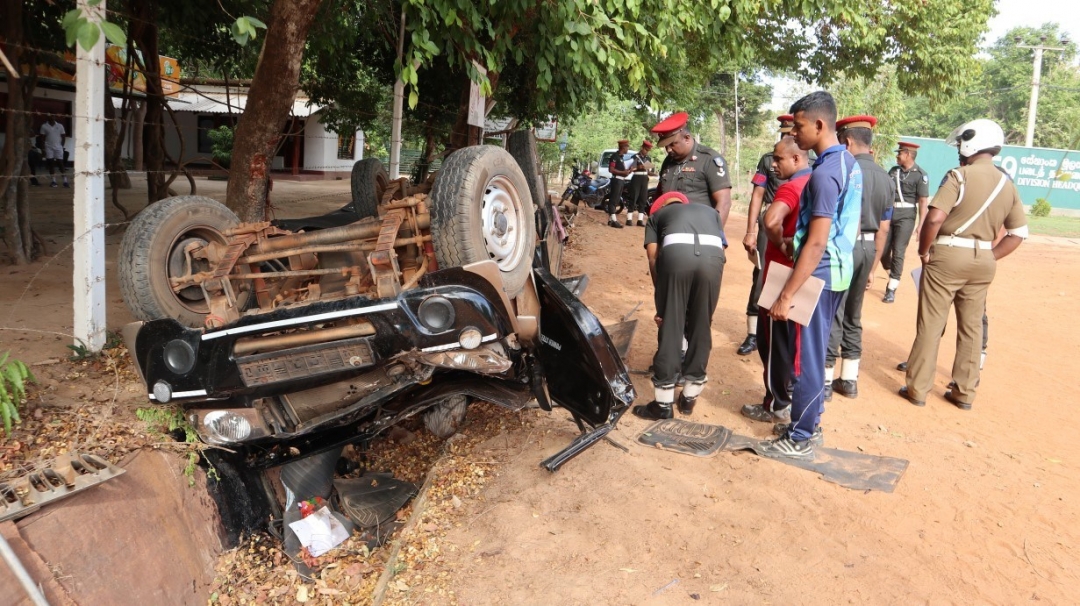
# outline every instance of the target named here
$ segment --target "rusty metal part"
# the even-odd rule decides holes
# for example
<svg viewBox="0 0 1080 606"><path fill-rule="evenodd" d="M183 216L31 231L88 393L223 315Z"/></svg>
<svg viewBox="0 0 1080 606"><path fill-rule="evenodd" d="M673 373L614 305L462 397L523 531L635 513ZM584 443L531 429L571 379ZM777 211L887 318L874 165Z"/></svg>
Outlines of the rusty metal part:
<svg viewBox="0 0 1080 606"><path fill-rule="evenodd" d="M394 209L386 212L383 216L375 250L368 255L368 266L375 285L377 295L381 298L394 297L402 291L401 274L396 253L394 249L394 243L397 234L405 217L405 211L401 209Z"/></svg>
<svg viewBox="0 0 1080 606"><path fill-rule="evenodd" d="M402 286L402 291L408 290L415 287L421 277L427 273L429 265L428 257L422 256L420 265L415 272Z"/></svg>
<svg viewBox="0 0 1080 606"><path fill-rule="evenodd" d="M21 518L39 509L42 505L71 495L124 473L124 470L95 455L77 453L73 453L55 459L38 469L10 482L0 483L0 521Z"/></svg>
<svg viewBox="0 0 1080 606"><path fill-rule="evenodd" d="M375 335L376 331L375 327L367 321L361 323L322 329L316 329L286 334L263 337L249 337L238 339L234 345L233 354L237 356L247 355L257 351L265 352L289 348L350 338Z"/></svg>
<svg viewBox="0 0 1080 606"><path fill-rule="evenodd" d="M297 270L292 270L269 272L260 272L233 274L229 278L241 280L246 280L260 278L277 278L300 277L307 277L325 275L348 275L356 271L356 268L346 267L338 267L340 268Z"/></svg>
<svg viewBox="0 0 1080 606"><path fill-rule="evenodd" d="M348 370L375 365L375 358L367 339L356 338L329 343L318 343L285 351L262 353L249 356L238 357L235 362L241 373L241 379L246 386L265 385L328 374L338 373Z"/></svg>
<svg viewBox="0 0 1080 606"><path fill-rule="evenodd" d="M360 240L369 240L377 238L380 232L381 222L376 222L372 220L363 220L357 223L306 233L292 233L278 237L268 239L251 247L247 252L251 255L321 244L334 244ZM424 230L430 229L430 215L417 216L417 225L419 229Z"/></svg>
<svg viewBox="0 0 1080 606"><path fill-rule="evenodd" d="M376 244L369 242L361 242L357 243L311 246L246 256L239 259L237 264L254 264L277 258L287 257L301 253L351 252L355 251L362 252L369 252L375 250ZM419 245L431 241L431 235L422 235L414 237L403 237L395 239L394 247L402 247L414 244Z"/></svg>

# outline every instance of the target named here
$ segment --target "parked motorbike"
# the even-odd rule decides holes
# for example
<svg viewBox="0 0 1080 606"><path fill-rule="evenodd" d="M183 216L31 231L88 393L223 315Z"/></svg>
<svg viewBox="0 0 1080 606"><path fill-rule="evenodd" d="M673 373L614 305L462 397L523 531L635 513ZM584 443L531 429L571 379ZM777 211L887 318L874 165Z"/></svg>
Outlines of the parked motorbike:
<svg viewBox="0 0 1080 606"><path fill-rule="evenodd" d="M586 203L590 208L596 208L604 203L610 189L610 179L602 177L595 179L587 168L581 168L575 164L572 168L572 174L568 185L562 196L563 203L576 206L582 202Z"/></svg>

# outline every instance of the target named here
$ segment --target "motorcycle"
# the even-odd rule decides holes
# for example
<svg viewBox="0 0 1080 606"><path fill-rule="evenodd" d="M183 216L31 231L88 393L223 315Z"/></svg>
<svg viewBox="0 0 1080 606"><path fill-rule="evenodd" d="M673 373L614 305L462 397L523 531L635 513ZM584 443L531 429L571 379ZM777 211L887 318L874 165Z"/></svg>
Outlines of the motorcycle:
<svg viewBox="0 0 1080 606"><path fill-rule="evenodd" d="M583 201L591 208L597 208L606 201L610 187L610 179L601 177L594 180L588 168L583 169L573 164L571 177L568 185L562 196L563 204L575 207Z"/></svg>

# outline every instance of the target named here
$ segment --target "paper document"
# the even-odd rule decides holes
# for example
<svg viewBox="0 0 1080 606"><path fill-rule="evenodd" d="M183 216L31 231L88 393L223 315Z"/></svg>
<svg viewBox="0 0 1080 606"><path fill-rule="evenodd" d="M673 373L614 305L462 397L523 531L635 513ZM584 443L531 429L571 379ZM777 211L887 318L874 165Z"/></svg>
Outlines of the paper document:
<svg viewBox="0 0 1080 606"><path fill-rule="evenodd" d="M911 270L911 275L915 284L916 293L918 293L920 288L921 280L923 269L921 265Z"/></svg>
<svg viewBox="0 0 1080 606"><path fill-rule="evenodd" d="M302 546L306 547L313 557L319 557L344 541L349 537L349 533L331 513L326 506L300 520L288 524L299 540Z"/></svg>
<svg viewBox="0 0 1080 606"><path fill-rule="evenodd" d="M792 300L792 305L789 315L789 319L803 326L808 325L824 288L824 280L810 275L804 284L795 294ZM762 287L758 302L759 307L766 309L771 308L778 298L783 288L792 272L792 268L772 261L767 268L767 277Z"/></svg>

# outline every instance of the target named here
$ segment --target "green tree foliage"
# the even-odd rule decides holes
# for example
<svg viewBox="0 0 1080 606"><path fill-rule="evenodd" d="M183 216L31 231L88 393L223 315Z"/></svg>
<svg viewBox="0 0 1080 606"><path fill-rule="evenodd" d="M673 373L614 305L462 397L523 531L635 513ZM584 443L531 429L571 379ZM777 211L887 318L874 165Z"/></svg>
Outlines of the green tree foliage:
<svg viewBox="0 0 1080 606"><path fill-rule="evenodd" d="M418 73L411 66L445 54L450 65L463 65L474 79L482 79L472 67L472 60L496 73L511 65L526 66L535 76L535 101L549 113L558 113L582 100L593 100L593 90L629 90L645 96L680 83L658 77L668 61L707 66L720 57L730 63L793 71L808 80L827 83L845 73L872 77L883 63L897 64L900 88L938 96L961 82L973 63L976 44L993 10L992 0L900 0L892 2L865 2L861 0L712 0L690 4L681 0L566 0L540 3L534 0L411 0L406 7L411 38L400 74L412 89L411 100L417 100Z"/></svg>
<svg viewBox="0 0 1080 606"><path fill-rule="evenodd" d="M868 114L878 118L878 123L875 133L873 148L877 161L887 167L894 165L893 157L901 126L905 120L904 97L899 88L895 66L887 66L880 69L878 73L872 77L856 76L839 80L831 89L837 104L839 117Z"/></svg>
<svg viewBox="0 0 1080 606"><path fill-rule="evenodd" d="M1017 47L1017 39L1024 45L1043 44L1067 48L1064 52L1044 52L1034 145L1039 147L1068 148L1075 146L1080 134L1080 105L1077 101L1080 90L1080 69L1076 68L1077 47L1075 43L1055 44L1062 33L1058 24L1048 23L1039 28L1013 28L989 49L989 57L979 60L980 69L972 73L968 83L940 103L934 103L925 97L913 97L904 102L904 119L898 127L904 134L943 138L955 127L971 119L987 117L999 122L1005 131L1007 144L1023 144L1026 131L1033 67L1032 50Z"/></svg>

